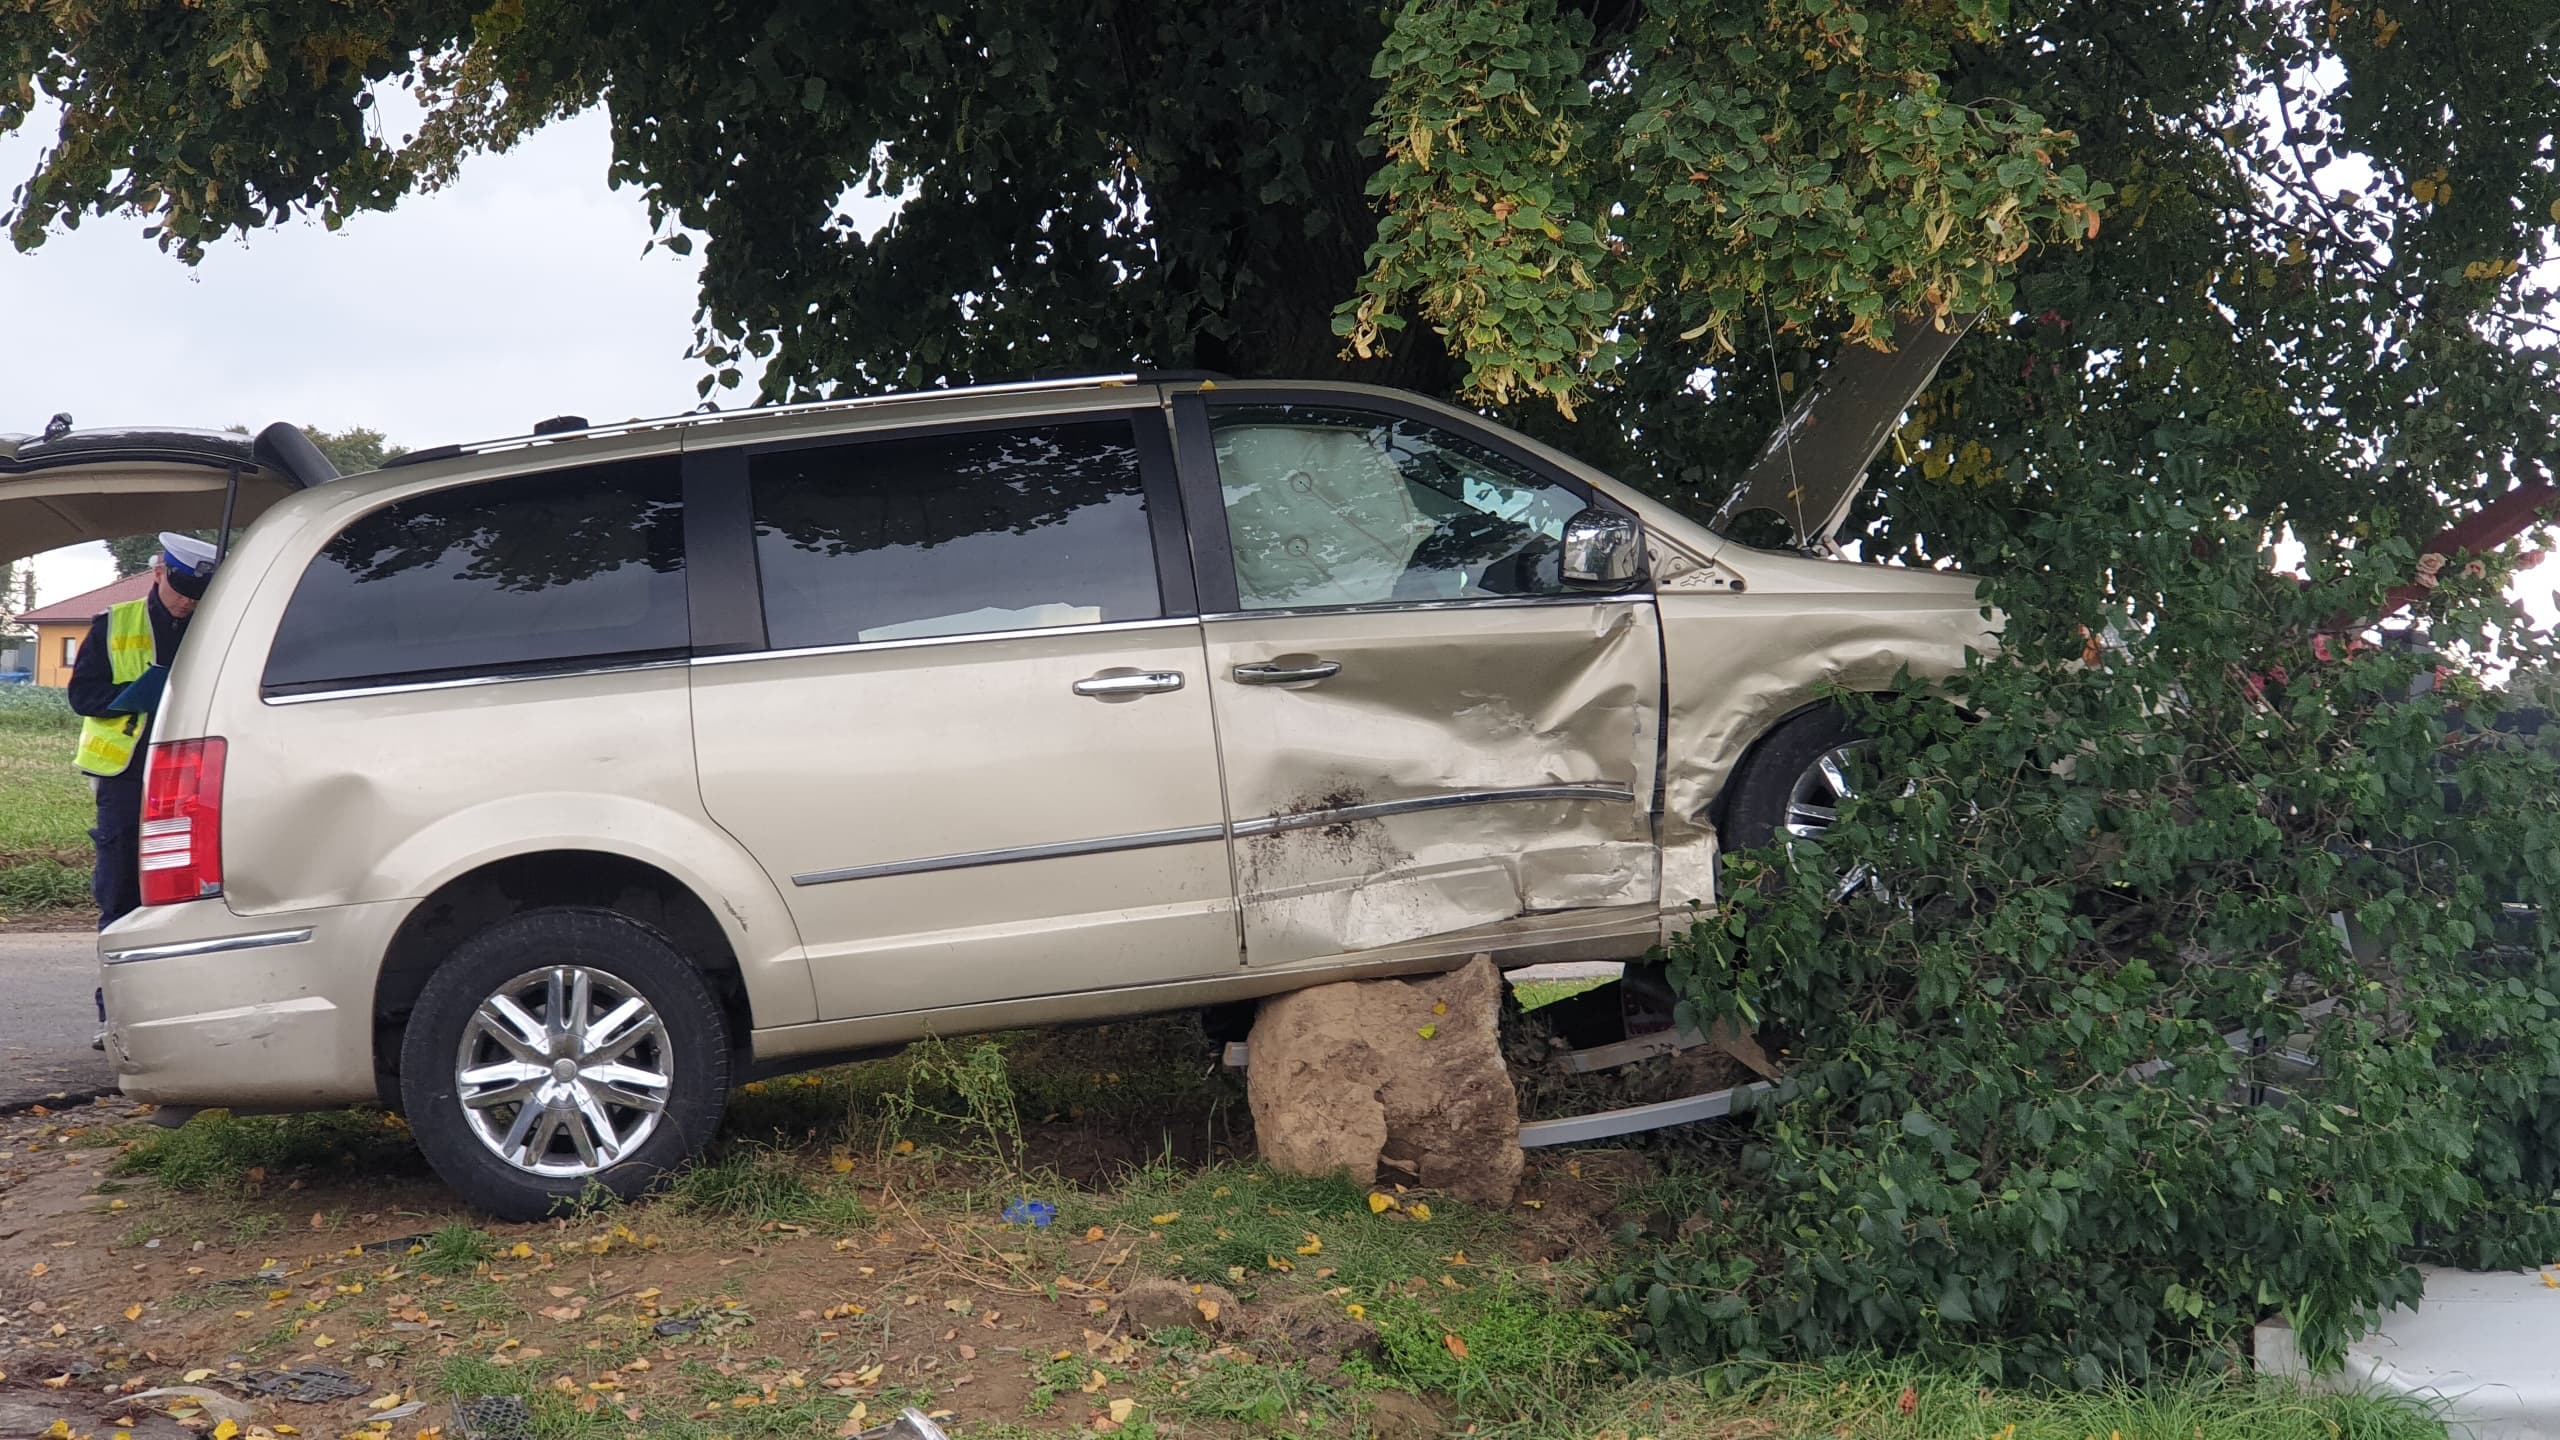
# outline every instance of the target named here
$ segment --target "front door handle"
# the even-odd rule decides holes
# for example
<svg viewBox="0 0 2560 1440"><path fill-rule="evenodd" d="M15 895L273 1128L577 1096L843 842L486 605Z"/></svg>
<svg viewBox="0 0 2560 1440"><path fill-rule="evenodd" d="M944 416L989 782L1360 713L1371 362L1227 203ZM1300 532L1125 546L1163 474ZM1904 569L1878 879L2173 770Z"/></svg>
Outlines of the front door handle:
<svg viewBox="0 0 2560 1440"><path fill-rule="evenodd" d="M1233 667L1233 677L1237 683L1259 685L1280 685L1318 681L1330 678L1338 674L1342 668L1340 662L1316 660L1303 663L1285 665L1267 662L1240 664Z"/></svg>
<svg viewBox="0 0 2560 1440"><path fill-rule="evenodd" d="M1177 691L1183 688L1185 682L1182 673L1174 671L1130 671L1100 674L1074 682L1071 687L1075 695L1106 700L1126 699L1144 695Z"/></svg>

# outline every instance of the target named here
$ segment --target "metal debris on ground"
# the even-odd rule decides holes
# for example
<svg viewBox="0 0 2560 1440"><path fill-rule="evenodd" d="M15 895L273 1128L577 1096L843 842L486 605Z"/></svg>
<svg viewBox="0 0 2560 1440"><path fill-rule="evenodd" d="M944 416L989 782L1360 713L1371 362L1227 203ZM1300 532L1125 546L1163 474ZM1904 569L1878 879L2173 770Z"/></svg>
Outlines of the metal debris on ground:
<svg viewBox="0 0 2560 1440"><path fill-rule="evenodd" d="M888 1424L857 1432L852 1440L949 1440L946 1432L926 1414L909 1406Z"/></svg>
<svg viewBox="0 0 2560 1440"><path fill-rule="evenodd" d="M331 1366L315 1365L269 1373L255 1372L236 1377L240 1386L258 1395L303 1403L324 1403L368 1394L373 1387L348 1372Z"/></svg>
<svg viewBox="0 0 2560 1440"><path fill-rule="evenodd" d="M459 1402L455 1407L455 1426L463 1440L534 1440L534 1417L526 1401L520 1397L508 1395L483 1395Z"/></svg>

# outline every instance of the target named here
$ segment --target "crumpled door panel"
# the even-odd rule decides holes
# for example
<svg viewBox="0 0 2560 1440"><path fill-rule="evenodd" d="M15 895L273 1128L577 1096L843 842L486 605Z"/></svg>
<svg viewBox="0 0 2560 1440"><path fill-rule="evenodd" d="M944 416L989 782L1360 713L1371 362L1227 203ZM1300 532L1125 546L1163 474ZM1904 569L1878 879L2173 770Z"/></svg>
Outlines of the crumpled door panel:
<svg viewBox="0 0 2560 1440"><path fill-rule="evenodd" d="M1659 726L1660 640L1650 600L1426 607L1219 619L1207 627L1249 964L1278 963L1380 948L1514 919L1653 903L1657 895L1651 816ZM1339 663L1340 672L1312 684L1252 685L1234 679L1237 665Z"/></svg>

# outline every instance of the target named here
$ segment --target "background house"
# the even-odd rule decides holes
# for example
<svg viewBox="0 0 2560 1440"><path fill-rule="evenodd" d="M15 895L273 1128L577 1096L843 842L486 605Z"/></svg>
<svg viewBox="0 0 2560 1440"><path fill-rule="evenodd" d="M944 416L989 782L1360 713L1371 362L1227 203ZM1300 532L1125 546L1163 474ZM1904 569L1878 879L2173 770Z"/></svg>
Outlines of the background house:
<svg viewBox="0 0 2560 1440"><path fill-rule="evenodd" d="M78 647L95 616L116 603L142 598L151 588L152 576L149 570L20 615L17 623L35 632L34 684L58 688L67 687Z"/></svg>

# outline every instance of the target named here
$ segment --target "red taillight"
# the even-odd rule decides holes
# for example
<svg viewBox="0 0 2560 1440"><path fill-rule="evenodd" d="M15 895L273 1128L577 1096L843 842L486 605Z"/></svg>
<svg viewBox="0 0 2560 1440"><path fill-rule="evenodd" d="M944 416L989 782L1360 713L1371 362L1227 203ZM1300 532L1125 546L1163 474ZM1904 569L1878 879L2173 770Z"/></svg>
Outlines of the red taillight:
<svg viewBox="0 0 2560 1440"><path fill-rule="evenodd" d="M220 843L220 816L226 743L217 737L150 745L140 843L140 892L143 905L163 905L220 895L223 877Z"/></svg>

